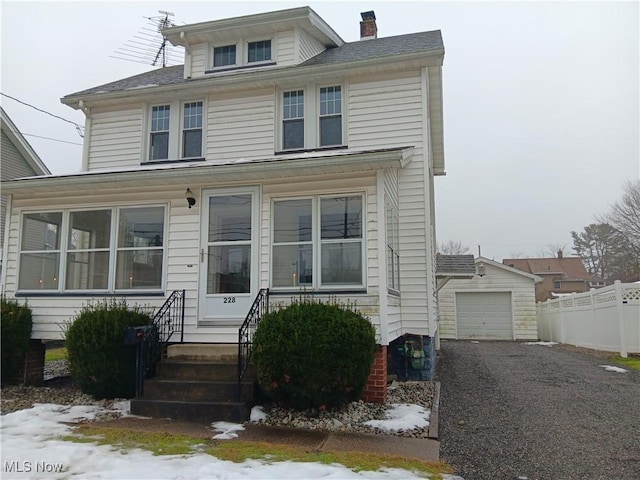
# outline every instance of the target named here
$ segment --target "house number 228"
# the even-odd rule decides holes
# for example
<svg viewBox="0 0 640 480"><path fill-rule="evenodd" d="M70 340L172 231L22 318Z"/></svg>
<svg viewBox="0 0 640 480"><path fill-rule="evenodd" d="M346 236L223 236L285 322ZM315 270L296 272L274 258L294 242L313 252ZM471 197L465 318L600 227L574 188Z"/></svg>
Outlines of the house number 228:
<svg viewBox="0 0 640 480"><path fill-rule="evenodd" d="M223 302L224 304L231 303L236 303L236 297L223 297Z"/></svg>

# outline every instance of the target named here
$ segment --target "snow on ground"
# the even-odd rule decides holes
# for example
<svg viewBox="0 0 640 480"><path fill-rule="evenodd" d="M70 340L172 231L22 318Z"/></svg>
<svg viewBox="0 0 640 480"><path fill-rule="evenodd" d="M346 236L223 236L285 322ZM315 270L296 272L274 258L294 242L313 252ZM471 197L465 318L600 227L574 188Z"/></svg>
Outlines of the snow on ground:
<svg viewBox="0 0 640 480"><path fill-rule="evenodd" d="M365 425L376 427L384 431L396 431L416 428L421 428L429 426L430 411L418 405L412 404L392 404L392 408L386 411L387 420L372 420L365 422Z"/></svg>
<svg viewBox="0 0 640 480"><path fill-rule="evenodd" d="M606 371L610 371L618 373L626 373L627 371L628 370L619 367L607 365L600 365L600 367L603 367Z"/></svg>
<svg viewBox="0 0 640 480"><path fill-rule="evenodd" d="M269 463L257 460L247 460L241 463L226 462L210 455L195 452L190 455L155 456L150 452L139 449L120 450L110 446L64 441L59 438L72 433L73 427L64 422L77 422L83 419L91 419L106 410L96 406L66 406L50 404L37 404L30 408L1 416L2 468L0 475L3 479L60 479L74 477L90 480L97 479L223 479L227 480L236 479L336 479L407 480L425 478L401 469L387 469L376 472L366 471L356 473L339 464L327 465L317 463L281 462ZM407 409L405 419L407 424L411 423L408 417L420 422L420 414L414 409ZM237 425L217 425L225 433L231 433ZM461 479L452 475L443 475L448 480ZM402 416L402 409L397 409L397 415ZM117 408L125 408L126 401Z"/></svg>
<svg viewBox="0 0 640 480"><path fill-rule="evenodd" d="M558 344L557 342L551 342L539 341L537 342L525 342L525 345L539 345L544 346L551 347Z"/></svg>

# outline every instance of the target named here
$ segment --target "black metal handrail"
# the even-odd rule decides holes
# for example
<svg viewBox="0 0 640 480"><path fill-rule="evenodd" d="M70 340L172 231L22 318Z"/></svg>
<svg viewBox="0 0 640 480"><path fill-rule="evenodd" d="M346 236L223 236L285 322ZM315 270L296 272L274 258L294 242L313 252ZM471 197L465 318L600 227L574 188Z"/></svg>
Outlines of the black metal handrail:
<svg viewBox="0 0 640 480"><path fill-rule="evenodd" d="M174 290L153 317L152 324L158 328L159 342L165 345L169 342L174 333L181 333L180 343L183 343L184 312L185 306L184 302L185 294L185 290Z"/></svg>
<svg viewBox="0 0 640 480"><path fill-rule="evenodd" d="M156 366L166 352L169 341L175 333L180 333L179 343L183 342L184 334L185 290L175 290L169 296L153 317L150 325L130 328L124 343L136 344L136 399L143 394L144 379L154 375Z"/></svg>
<svg viewBox="0 0 640 480"><path fill-rule="evenodd" d="M265 314L269 312L269 289L267 288L259 291L242 325L239 330L238 339L238 392L239 400L241 397L241 383L250 361L252 352L253 341L253 337L260 321Z"/></svg>

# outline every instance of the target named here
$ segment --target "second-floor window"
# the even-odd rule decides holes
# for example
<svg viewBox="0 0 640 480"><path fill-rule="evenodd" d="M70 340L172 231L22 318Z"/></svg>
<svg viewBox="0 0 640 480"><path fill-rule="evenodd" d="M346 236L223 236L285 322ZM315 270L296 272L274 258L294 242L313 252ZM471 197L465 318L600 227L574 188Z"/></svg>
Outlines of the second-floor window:
<svg viewBox="0 0 640 480"><path fill-rule="evenodd" d="M345 128L343 120L343 87L339 85L325 86L318 88L314 85L309 85L304 88L281 91L280 101L281 121L280 144L276 147L282 151L310 149L333 147L341 147L346 144L345 137Z"/></svg>
<svg viewBox="0 0 640 480"><path fill-rule="evenodd" d="M320 111L319 118L320 140L320 146L342 145L342 117L341 86L332 86L330 87L324 87L320 88Z"/></svg>
<svg viewBox="0 0 640 480"><path fill-rule="evenodd" d="M213 66L215 68L236 65L236 45L228 45L222 46L214 47L214 51Z"/></svg>
<svg viewBox="0 0 640 480"><path fill-rule="evenodd" d="M185 102L173 101L166 104L152 106L149 111L148 121L149 125L147 161L160 161L199 158L203 158L203 130L205 122L204 116L205 106L204 101L189 101Z"/></svg>
<svg viewBox="0 0 640 480"><path fill-rule="evenodd" d="M283 150L294 149L300 149L304 148L304 90L295 90L293 91L287 91L283 93Z"/></svg>
<svg viewBox="0 0 640 480"><path fill-rule="evenodd" d="M182 158L201 157L202 153L202 130L203 102L189 102L184 104L183 111L182 151Z"/></svg>
<svg viewBox="0 0 640 480"><path fill-rule="evenodd" d="M169 149L170 121L170 105L160 105L152 107L151 118L151 127L150 150L149 160L157 160L168 159Z"/></svg>

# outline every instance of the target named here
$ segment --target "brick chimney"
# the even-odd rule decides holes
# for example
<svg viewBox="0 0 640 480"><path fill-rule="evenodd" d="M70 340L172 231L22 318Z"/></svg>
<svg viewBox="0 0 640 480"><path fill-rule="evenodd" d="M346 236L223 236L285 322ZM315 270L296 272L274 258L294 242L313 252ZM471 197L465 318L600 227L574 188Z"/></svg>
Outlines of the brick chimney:
<svg viewBox="0 0 640 480"><path fill-rule="evenodd" d="M377 39L377 28L376 19L374 11L361 12L362 21L360 23L360 40Z"/></svg>
<svg viewBox="0 0 640 480"><path fill-rule="evenodd" d="M557 252L557 257L558 259L562 259L563 257L563 253L561 249L560 248Z"/></svg>

